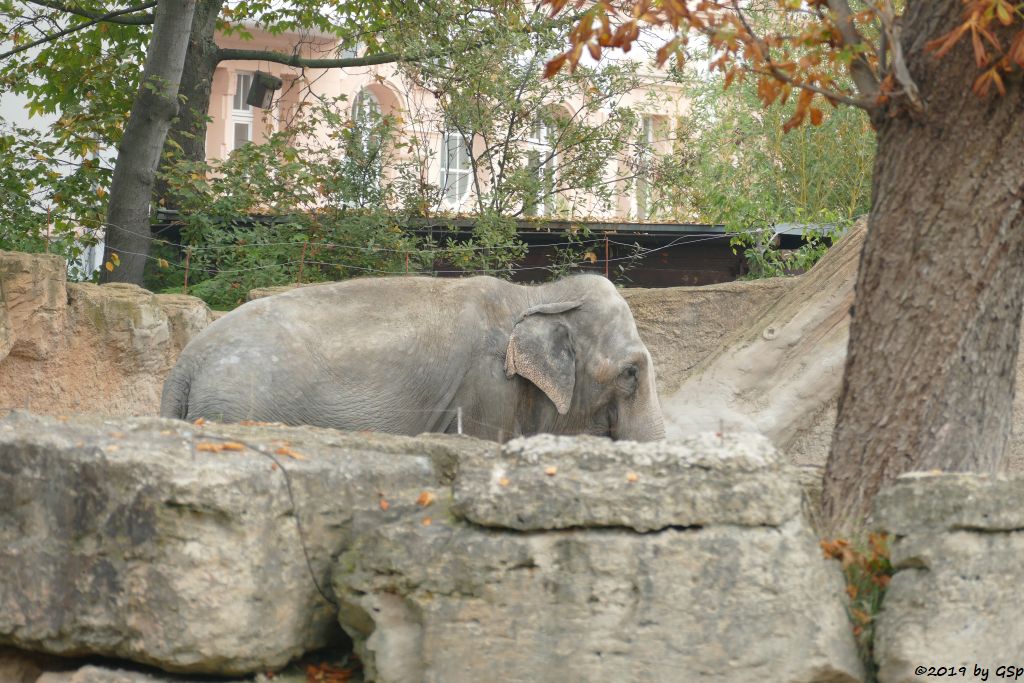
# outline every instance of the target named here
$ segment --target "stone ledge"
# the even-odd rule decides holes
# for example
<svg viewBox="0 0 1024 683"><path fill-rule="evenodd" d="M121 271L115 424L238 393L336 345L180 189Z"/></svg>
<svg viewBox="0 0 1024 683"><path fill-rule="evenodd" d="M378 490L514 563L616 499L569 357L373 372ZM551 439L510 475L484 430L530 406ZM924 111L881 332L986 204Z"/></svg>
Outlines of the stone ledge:
<svg viewBox="0 0 1024 683"><path fill-rule="evenodd" d="M676 441L651 443L615 442L599 438L543 435L507 442L497 458L469 460L462 465L454 490L455 513L481 526L529 531L586 527L619 527L645 532L668 528L729 524L744 526L779 526L800 513L801 488L765 437L751 434L716 435L703 434Z"/></svg>

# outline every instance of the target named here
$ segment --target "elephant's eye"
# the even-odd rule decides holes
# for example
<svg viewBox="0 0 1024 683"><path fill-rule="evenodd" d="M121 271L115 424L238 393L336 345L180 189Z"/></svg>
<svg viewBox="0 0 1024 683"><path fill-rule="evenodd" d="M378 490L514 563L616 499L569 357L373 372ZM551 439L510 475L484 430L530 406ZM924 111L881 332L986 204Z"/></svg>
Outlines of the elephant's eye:
<svg viewBox="0 0 1024 683"><path fill-rule="evenodd" d="M638 384L639 370L635 365L628 365L620 374L618 380L619 386L628 394L632 394L636 389Z"/></svg>

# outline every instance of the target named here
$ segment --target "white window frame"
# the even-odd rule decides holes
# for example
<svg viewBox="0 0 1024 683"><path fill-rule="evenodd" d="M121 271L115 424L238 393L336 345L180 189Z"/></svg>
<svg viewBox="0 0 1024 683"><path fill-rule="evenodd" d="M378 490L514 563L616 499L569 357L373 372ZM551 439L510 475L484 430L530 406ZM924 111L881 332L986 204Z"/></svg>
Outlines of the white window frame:
<svg viewBox="0 0 1024 683"><path fill-rule="evenodd" d="M554 195L552 191L555 181L555 158L550 143L550 126L538 120L531 129L527 137L527 156L529 164L539 177L541 197L536 198L535 204L524 207L524 215L531 216L549 216L554 210Z"/></svg>
<svg viewBox="0 0 1024 683"><path fill-rule="evenodd" d="M655 151L655 129L658 123L656 115L642 114L641 134L639 141L638 158L638 173L634 183L634 191L632 201L632 211L635 221L639 222L649 218L650 210L651 187L647 179L641 175L646 169L648 161Z"/></svg>
<svg viewBox="0 0 1024 683"><path fill-rule="evenodd" d="M473 170L470 145L472 137L467 140L459 130L449 129L443 133L440 154L440 185L444 194L443 203L452 208L458 208L469 195L471 187ZM464 162L452 168L453 152L455 162ZM464 180L464 190L459 193L459 185Z"/></svg>
<svg viewBox="0 0 1024 683"><path fill-rule="evenodd" d="M244 101L253 82L254 74L250 72L235 72L234 76L235 84L235 89L232 102L230 119L231 125L230 138L232 151L240 147L236 133L236 126L245 124L247 132L246 143L253 141L254 123L253 108Z"/></svg>
<svg viewBox="0 0 1024 683"><path fill-rule="evenodd" d="M373 129L380 124L383 116L380 102L374 93L367 88L363 88L356 95L353 102L351 114L352 120L356 127L358 138L356 142L365 156L369 156L372 145L377 144L379 154L383 141L379 140L375 141ZM382 161L378 155L376 161L375 176L369 181L374 183L373 187L368 187L365 193L361 192L358 201L360 207L368 204L371 194L370 190L375 190L379 189L383 171Z"/></svg>

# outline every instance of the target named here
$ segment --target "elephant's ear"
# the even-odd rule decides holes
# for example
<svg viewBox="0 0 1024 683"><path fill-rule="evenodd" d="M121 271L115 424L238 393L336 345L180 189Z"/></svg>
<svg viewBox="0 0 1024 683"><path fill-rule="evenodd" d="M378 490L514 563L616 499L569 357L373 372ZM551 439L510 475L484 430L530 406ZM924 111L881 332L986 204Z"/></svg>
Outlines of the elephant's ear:
<svg viewBox="0 0 1024 683"><path fill-rule="evenodd" d="M569 411L575 384L575 357L571 332L565 322L552 316L579 307L582 302L576 301L535 306L528 310L514 325L507 348L505 362L505 372L508 379L517 374L528 380L544 392L554 404L559 414L565 415Z"/></svg>

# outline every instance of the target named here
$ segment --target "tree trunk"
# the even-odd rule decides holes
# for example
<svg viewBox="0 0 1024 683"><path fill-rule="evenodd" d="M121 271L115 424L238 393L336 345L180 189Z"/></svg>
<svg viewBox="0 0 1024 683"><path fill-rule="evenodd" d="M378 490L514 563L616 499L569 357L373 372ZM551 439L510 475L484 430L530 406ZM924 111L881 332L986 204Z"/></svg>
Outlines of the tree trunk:
<svg viewBox="0 0 1024 683"><path fill-rule="evenodd" d="M216 22L225 0L197 0L179 90L181 108L169 131L167 148L178 158L190 161L200 162L206 159L205 147L212 82L219 59L219 49L215 41ZM174 209L166 183L158 176L155 194L160 205Z"/></svg>
<svg viewBox="0 0 1024 683"><path fill-rule="evenodd" d="M149 45L140 88L135 97L123 137L118 147L118 155L113 175L106 224L105 262L115 263L115 253L121 264L108 271L104 268L101 272L101 280L142 284L143 270L151 244L150 207L156 171L171 122L178 110L177 96L196 0L161 0L156 8L152 39Z"/></svg>
<svg viewBox="0 0 1024 683"><path fill-rule="evenodd" d="M1024 192L1024 90L1019 79L1009 79L1006 97L977 98L969 89L977 73L968 39L940 60L924 50L924 43L951 30L959 22L963 4L958 0L911 0L903 20L904 52L925 104L925 112L914 117L905 113L884 120L879 127L869 228L859 268L849 346L837 420L824 483L824 514L832 532L851 531L863 523L877 490L903 472L918 470L994 472L1001 464L1010 429L1024 286Z"/></svg>

